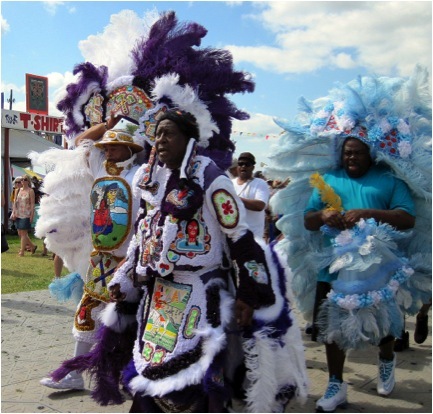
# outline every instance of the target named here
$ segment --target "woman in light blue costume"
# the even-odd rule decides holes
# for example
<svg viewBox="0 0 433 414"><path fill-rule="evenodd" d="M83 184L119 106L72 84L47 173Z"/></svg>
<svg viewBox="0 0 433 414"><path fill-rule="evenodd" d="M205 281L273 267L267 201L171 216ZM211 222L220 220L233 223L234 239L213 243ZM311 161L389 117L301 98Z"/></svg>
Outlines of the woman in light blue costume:
<svg viewBox="0 0 433 414"><path fill-rule="evenodd" d="M319 316L320 340L327 344L335 343L343 351L360 348L368 344L379 345L382 338L390 335L397 337L401 334L404 313L415 314L423 303L427 303L431 296L431 103L427 71L417 66L410 78L361 77L345 85L339 85L326 97L310 102L301 99L301 110L294 122L276 121L286 131L272 155L266 175L281 178L290 177L291 183L271 200L271 206L276 213L284 215L276 224L286 237L278 245L284 251L293 273L293 289L300 309L308 320L313 316L317 275L329 270L333 278L329 294L321 306ZM416 217L415 227L409 231L398 231L388 224L369 219L361 219L352 227L343 231L325 225L318 231L309 231L304 228L304 213L311 194L307 187L315 187L313 198L329 209L336 209L342 212L353 207L345 205L344 193L337 194L326 172L334 174L340 169L342 145L349 136L354 136L367 145L376 168L385 169L407 186L415 205ZM318 402L318 408L330 412L346 401L346 386L334 384L331 379L326 393ZM378 378L383 382L384 376L389 376L389 387L378 386L378 392L388 394L394 388L393 369L388 370L384 364ZM359 125L363 125L368 133L360 134Z"/></svg>

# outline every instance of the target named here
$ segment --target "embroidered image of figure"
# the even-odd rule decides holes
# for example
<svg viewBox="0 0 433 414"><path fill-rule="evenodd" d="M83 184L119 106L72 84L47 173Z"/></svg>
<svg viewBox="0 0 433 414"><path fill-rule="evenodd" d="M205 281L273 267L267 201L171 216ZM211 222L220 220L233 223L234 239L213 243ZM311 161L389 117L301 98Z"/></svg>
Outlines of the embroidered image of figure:
<svg viewBox="0 0 433 414"><path fill-rule="evenodd" d="M191 286L184 284L170 282L166 280L159 280L155 286L155 291L153 295L151 308L143 337L143 340L148 341L163 348L169 352L172 352L176 343L184 312L191 294Z"/></svg>
<svg viewBox="0 0 433 414"><path fill-rule="evenodd" d="M189 245L191 244L198 245L199 226L197 220L193 219L188 222L187 227L187 244Z"/></svg>
<svg viewBox="0 0 433 414"><path fill-rule="evenodd" d="M122 240L124 235L127 230L129 218L128 213L128 191L119 180L101 180L96 183L91 194L91 198L93 210L92 229L93 234L92 239L95 248L112 248Z"/></svg>

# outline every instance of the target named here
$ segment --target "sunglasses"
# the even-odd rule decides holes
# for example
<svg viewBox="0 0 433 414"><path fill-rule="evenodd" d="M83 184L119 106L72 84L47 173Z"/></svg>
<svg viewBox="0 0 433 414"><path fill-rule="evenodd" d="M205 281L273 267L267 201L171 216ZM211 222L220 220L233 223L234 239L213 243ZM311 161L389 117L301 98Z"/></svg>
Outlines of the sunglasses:
<svg viewBox="0 0 433 414"><path fill-rule="evenodd" d="M239 162L238 165L240 167L249 167L253 165L252 163L244 162Z"/></svg>
<svg viewBox="0 0 433 414"><path fill-rule="evenodd" d="M21 181L16 181L15 183L17 184L21 184L23 182Z"/></svg>

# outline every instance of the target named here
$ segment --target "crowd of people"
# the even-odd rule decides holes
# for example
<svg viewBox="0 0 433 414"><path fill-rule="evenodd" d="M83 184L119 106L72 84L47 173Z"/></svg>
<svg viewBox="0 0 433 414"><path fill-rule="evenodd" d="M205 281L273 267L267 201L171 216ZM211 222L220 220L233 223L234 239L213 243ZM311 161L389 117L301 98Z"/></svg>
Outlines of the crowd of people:
<svg viewBox="0 0 433 414"><path fill-rule="evenodd" d="M231 118L246 118L224 95L253 90L247 74L234 72L226 55L193 49L205 34L197 24L183 26L179 31L174 13L165 13L149 32L166 58L159 61L152 42L138 43L133 51L135 71L108 84L106 68L97 68L88 62L76 68L77 82L57 107L65 113L72 151L56 150L57 164L47 176L47 193L41 199L40 232L52 250L61 256L74 278L81 277L84 285L73 323L75 353L40 383L54 389L84 389L83 371L92 374L92 398L102 405L121 403L124 399L120 387L132 396L131 412L228 412L234 398L242 399L248 412L283 412L294 397L304 401L308 393L308 380L300 328L292 311L291 285L297 305L312 323L312 340L325 344L329 381L315 408L330 413L347 402L348 384L343 377L346 351L370 345L379 347L377 393L387 397L395 387L396 340L404 334L404 312L416 314L415 342L422 343L428 335L427 323L431 300L431 268L409 229L431 246L430 221L418 224L419 209L423 210L432 184L421 180L422 168L408 178L403 172L416 169L408 162L410 144L419 138L416 155L432 152L421 133L427 122L422 97L412 105L412 118L391 112L404 106L391 105L384 120L385 102L415 97L415 93L395 95L396 88L386 94L388 101L364 96L361 82L328 99L311 106L302 126L284 124L286 145L281 145L274 170L256 171L256 155L244 151L235 158L230 136ZM34 213L35 197L29 181L20 180L21 190L14 194L13 217L20 232L22 255L28 245L33 255L36 249L27 236ZM55 204L65 190L55 185L63 177L73 180L79 176L79 185L69 187L68 200L83 207L78 212L70 208L67 221ZM71 255L64 243L82 245L82 234L88 234L89 248ZM139 126L133 135L122 125L125 118ZM95 96L105 101L106 115L95 106ZM211 76L208 71L224 71L225 76ZM357 100L349 96L358 87ZM362 108L352 107L362 101ZM374 110L381 101L381 111Z"/></svg>

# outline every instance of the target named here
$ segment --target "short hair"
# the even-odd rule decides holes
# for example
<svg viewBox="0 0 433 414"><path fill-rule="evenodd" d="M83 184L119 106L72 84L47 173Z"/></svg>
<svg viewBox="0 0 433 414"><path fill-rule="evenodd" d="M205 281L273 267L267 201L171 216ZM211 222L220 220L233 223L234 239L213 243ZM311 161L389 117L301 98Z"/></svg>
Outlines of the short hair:
<svg viewBox="0 0 433 414"><path fill-rule="evenodd" d="M192 114L188 112L175 109L170 109L162 114L159 118L156 124L155 131L156 132L161 121L168 119L176 124L183 134L185 134L187 138L193 138L198 140L200 135L198 125L196 119Z"/></svg>

